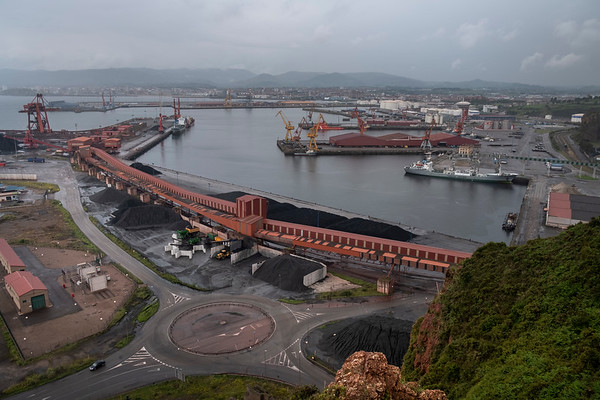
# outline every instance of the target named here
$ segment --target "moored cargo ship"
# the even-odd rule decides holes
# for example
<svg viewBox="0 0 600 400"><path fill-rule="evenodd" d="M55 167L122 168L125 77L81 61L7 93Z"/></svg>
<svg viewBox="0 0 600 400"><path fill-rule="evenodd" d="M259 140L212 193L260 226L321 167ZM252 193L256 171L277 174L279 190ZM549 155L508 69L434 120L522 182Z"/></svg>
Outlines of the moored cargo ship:
<svg viewBox="0 0 600 400"><path fill-rule="evenodd" d="M436 171L433 167L433 162L431 161L424 160L422 161L416 162L409 166L405 166L404 169L406 174L418 175L441 178L475 182L498 183L511 183L517 175L516 173L503 173L501 170L496 173L480 173L475 169L460 170L452 169L446 169L442 171Z"/></svg>

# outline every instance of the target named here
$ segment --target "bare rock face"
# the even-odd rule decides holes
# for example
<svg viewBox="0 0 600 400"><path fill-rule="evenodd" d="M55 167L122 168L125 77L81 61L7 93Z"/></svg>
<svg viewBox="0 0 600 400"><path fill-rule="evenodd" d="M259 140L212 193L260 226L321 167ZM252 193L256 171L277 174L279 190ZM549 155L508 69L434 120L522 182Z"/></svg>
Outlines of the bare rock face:
<svg viewBox="0 0 600 400"><path fill-rule="evenodd" d="M342 367L337 373L334 381L329 387L343 386L345 390L344 400L386 399L399 400L447 400L445 393L438 390L426 390L418 393L416 385L412 383L406 384L401 383L400 367L389 365L384 354L376 352L369 352L359 351L348 357Z"/></svg>

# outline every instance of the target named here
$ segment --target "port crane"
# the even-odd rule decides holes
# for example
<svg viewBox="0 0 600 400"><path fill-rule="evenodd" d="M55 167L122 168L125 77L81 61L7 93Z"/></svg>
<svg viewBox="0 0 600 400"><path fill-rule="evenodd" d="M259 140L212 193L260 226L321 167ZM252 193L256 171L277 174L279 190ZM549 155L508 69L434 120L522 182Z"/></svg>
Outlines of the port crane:
<svg viewBox="0 0 600 400"><path fill-rule="evenodd" d="M364 132L367 128L367 126L364 120L361 119L359 115L358 108L357 110L356 106L353 112L353 116L357 119L357 121L361 136L365 133Z"/></svg>
<svg viewBox="0 0 600 400"><path fill-rule="evenodd" d="M317 129L318 131L337 130L341 130L344 128L337 126L331 126L326 123L322 114L320 114L319 117L317 124Z"/></svg>
<svg viewBox="0 0 600 400"><path fill-rule="evenodd" d="M23 110L20 110L19 112L28 114L28 126L27 131L37 133L51 133L52 131L48 122L47 111L50 108L47 103L42 94L38 93L34 99L29 103L23 106Z"/></svg>
<svg viewBox="0 0 600 400"><path fill-rule="evenodd" d="M19 138L11 136L5 135L1 135L5 138L13 140L18 142L22 142L28 149L37 149L38 145L42 145L47 147L51 147L64 152L68 152L65 148L54 144L42 141L34 138L29 130L26 130L24 138Z"/></svg>
<svg viewBox="0 0 600 400"><path fill-rule="evenodd" d="M281 110L275 115L277 118L278 114L282 119L285 126L286 132L285 140L288 141L293 140L293 136L292 132L294 131L295 127L292 122L286 119L282 111Z"/></svg>
<svg viewBox="0 0 600 400"><path fill-rule="evenodd" d="M319 149L316 142L316 138L318 134L318 124L315 124L308 130L307 135L308 139L309 137L308 151L310 151L317 152Z"/></svg>
<svg viewBox="0 0 600 400"><path fill-rule="evenodd" d="M300 141L302 132L303 132L304 126L308 124L308 123L305 117L302 117L302 118L296 129L294 134L292 138L293 141Z"/></svg>
<svg viewBox="0 0 600 400"><path fill-rule="evenodd" d="M103 109L105 111L109 108L113 108L114 106L112 95L112 91L113 90L109 91L109 100L107 104L104 96L104 92L102 92L101 97L102 97Z"/></svg>
<svg viewBox="0 0 600 400"><path fill-rule="evenodd" d="M468 117L470 103L465 101L461 101L456 104L462 111L461 113L461 117L457 123L455 128L453 132L457 134L458 135L462 134L464 125L465 122Z"/></svg>
<svg viewBox="0 0 600 400"><path fill-rule="evenodd" d="M181 110L180 100L181 99L177 98L177 103L175 99L173 99L173 105L174 113L173 118L176 120L180 118L181 117L181 113L180 108Z"/></svg>
<svg viewBox="0 0 600 400"><path fill-rule="evenodd" d="M420 145L421 148L426 149L431 149L432 145L430 141L430 137L432 132L433 127L436 125L435 116L432 116L432 121L429 127L426 132L423 140Z"/></svg>
<svg viewBox="0 0 600 400"><path fill-rule="evenodd" d="M233 107L232 106L231 95L231 89L228 89L226 95L225 99L224 100L224 107L229 108Z"/></svg>

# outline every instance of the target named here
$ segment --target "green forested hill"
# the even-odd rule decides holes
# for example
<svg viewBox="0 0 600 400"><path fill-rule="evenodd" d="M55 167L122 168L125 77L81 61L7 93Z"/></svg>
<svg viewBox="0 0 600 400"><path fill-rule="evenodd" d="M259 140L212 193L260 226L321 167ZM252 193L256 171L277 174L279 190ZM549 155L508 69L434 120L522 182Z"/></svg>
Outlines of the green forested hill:
<svg viewBox="0 0 600 400"><path fill-rule="evenodd" d="M578 224L554 238L533 240L521 247L508 247L502 243L490 243L480 248L461 267L451 271L444 290L431 305L427 314L413 326L410 348L404 359L403 379L416 380L424 387L443 389L451 399L581 399L600 398L600 219L596 218L588 224Z"/></svg>

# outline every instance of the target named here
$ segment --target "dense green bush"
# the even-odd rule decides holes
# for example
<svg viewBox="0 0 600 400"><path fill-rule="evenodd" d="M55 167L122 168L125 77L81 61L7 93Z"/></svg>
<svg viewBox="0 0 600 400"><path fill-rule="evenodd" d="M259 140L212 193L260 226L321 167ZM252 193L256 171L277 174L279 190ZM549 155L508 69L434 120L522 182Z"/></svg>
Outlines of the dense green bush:
<svg viewBox="0 0 600 400"><path fill-rule="evenodd" d="M424 342L416 340L425 319L419 320L413 331L412 343L404 361L403 371L407 379L417 379L424 387L442 389L452 398L588 399L600 396L600 219L596 218L588 224L577 224L555 238L533 240L523 246L509 247L501 243L490 243L480 248L458 270L454 271L445 290L435 301L441 308L439 331L434 333L439 342L430 354L428 371L415 365L415 359L425 352Z"/></svg>

